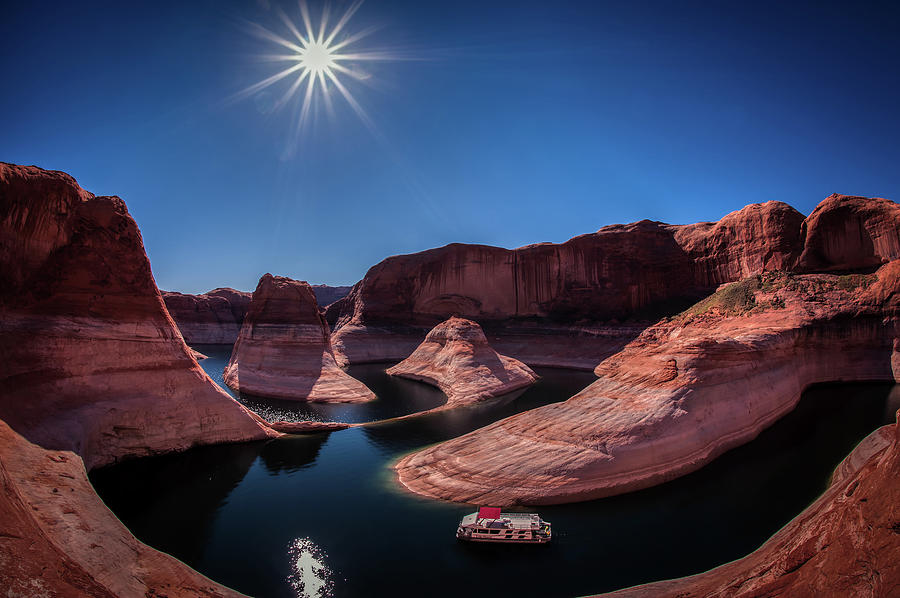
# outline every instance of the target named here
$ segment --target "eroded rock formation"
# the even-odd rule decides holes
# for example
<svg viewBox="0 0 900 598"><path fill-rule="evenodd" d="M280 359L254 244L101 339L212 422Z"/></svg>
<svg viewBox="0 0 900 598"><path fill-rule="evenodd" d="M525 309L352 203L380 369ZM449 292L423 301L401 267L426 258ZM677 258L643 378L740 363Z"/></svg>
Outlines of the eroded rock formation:
<svg viewBox="0 0 900 598"><path fill-rule="evenodd" d="M236 390L258 396L319 402L360 402L374 399L375 395L364 385L341 370L335 362L330 339L330 330L319 309L311 287L305 282L264 274L253 294L248 312L224 374L225 384Z"/></svg>
<svg viewBox="0 0 900 598"><path fill-rule="evenodd" d="M199 596L232 594L185 566L138 543L95 496L84 470L121 459L185 449L193 445L267 438L278 434L216 386L197 364L169 316L153 279L138 228L119 197L96 197L81 189L69 175L37 168L0 164L0 345L4 366L0 372L0 449L2 455L0 521L4 541L0 543L0 587L22 588L26 595L47 594L132 595L183 587Z"/></svg>
<svg viewBox="0 0 900 598"><path fill-rule="evenodd" d="M597 367L598 381L567 401L526 412L404 458L396 466L400 481L409 489L428 496L455 501L500 504L545 504L591 499L655 485L695 470L730 448L751 440L764 428L794 408L803 390L813 383L840 380L893 380L891 363L894 341L900 332L900 263L899 259L882 267L876 275L797 275L775 274L735 282L672 320L662 320Z"/></svg>
<svg viewBox="0 0 900 598"><path fill-rule="evenodd" d="M388 374L427 382L439 387L448 397L447 407L455 407L502 395L531 385L538 377L532 370L517 360L499 354L491 348L480 326L472 321L455 317L447 320L430 331L420 346L404 361L386 370Z"/></svg>
<svg viewBox="0 0 900 598"><path fill-rule="evenodd" d="M251 293L238 291L230 288L219 288L200 295L193 295L167 291L163 291L162 295L168 310L188 344L233 344L237 338L250 303Z"/></svg>

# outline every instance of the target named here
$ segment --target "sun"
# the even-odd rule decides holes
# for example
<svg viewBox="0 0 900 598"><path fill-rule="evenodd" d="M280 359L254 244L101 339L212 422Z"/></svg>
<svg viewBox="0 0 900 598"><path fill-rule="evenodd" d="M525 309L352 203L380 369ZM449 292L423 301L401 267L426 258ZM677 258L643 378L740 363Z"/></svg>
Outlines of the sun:
<svg viewBox="0 0 900 598"><path fill-rule="evenodd" d="M370 75L358 67L358 62L388 60L393 59L389 52L359 51L350 48L375 30L371 28L349 34L345 32L345 27L362 4L362 0L352 3L329 29L329 9L327 5L323 8L318 27L314 27L306 0L299 0L300 21L293 20L276 5L275 11L290 35L283 36L255 23L249 23L249 29L252 34L289 51L288 53L268 54L262 57L268 61L289 63L285 68L239 92L236 97L249 97L284 80L290 82L279 99L275 103L273 109L278 109L292 101L297 101L299 107L295 128L298 134L308 120L311 107L316 99L323 100L329 112L333 112L331 89L336 89L367 127L374 130L374 124L342 80L348 78L360 81L367 81ZM298 25L302 22L303 33Z"/></svg>
<svg viewBox="0 0 900 598"><path fill-rule="evenodd" d="M302 64L304 69L311 71L316 75L321 72L325 72L330 78L331 74L331 69L335 64L335 58L331 49L327 45L316 42L311 42L298 56L298 60Z"/></svg>

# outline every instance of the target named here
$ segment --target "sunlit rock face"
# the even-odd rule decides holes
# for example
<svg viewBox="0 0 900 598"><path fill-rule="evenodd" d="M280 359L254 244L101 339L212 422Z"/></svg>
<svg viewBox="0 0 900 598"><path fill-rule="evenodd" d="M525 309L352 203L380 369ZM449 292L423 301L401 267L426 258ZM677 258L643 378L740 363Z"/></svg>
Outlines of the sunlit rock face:
<svg viewBox="0 0 900 598"><path fill-rule="evenodd" d="M330 307L328 316L337 322L334 342L341 361L351 362L394 358L423 339L427 328L453 314L479 321L488 331L501 326L527 335L529 329L542 337L535 343L522 343L522 351L509 354L533 364L542 342L561 345L587 328L587 350L599 357L592 366L611 353L599 345L591 347L597 323L626 319L644 319L688 305L718 285L754 273L790 267L800 255L802 214L780 201L748 206L714 223L676 226L650 221L604 227L595 233L579 236L561 244L544 243L511 250L487 246L454 244L420 253L391 257L373 267L345 298ZM565 351L557 351L559 358L546 365L566 365ZM616 351L624 342L610 345ZM391 331L397 332L395 339L388 338Z"/></svg>
<svg viewBox="0 0 900 598"><path fill-rule="evenodd" d="M538 377L532 370L517 360L499 354L491 348L480 326L475 322L461 318L450 318L430 331L420 346L404 361L386 370L388 374L427 382L439 387L448 397L448 406L458 406L505 394L531 385Z"/></svg>
<svg viewBox="0 0 900 598"><path fill-rule="evenodd" d="M219 288L200 295L183 294L177 292L163 291L162 295L169 313L175 321L185 340L189 345L200 344L232 344L236 341L250 303L251 293L238 291L230 288Z"/></svg>
<svg viewBox="0 0 900 598"><path fill-rule="evenodd" d="M426 496L461 502L546 504L584 500L623 493L661 483L697 469L725 451L751 440L763 429L794 408L803 390L812 384L829 381L894 380L892 361L900 324L900 260L895 260L871 275L799 275L773 274L734 283L675 318L662 320L596 367L597 381L567 401L529 411L405 457L395 467L405 487Z"/></svg>
<svg viewBox="0 0 900 598"><path fill-rule="evenodd" d="M318 402L359 402L375 399L374 393L339 368L335 362L331 344L329 327L319 309L310 284L265 273L253 294L248 312L224 374L224 380L230 387L245 393L267 397Z"/></svg>
<svg viewBox="0 0 900 598"><path fill-rule="evenodd" d="M95 496L84 470L126 458L184 449L195 445L266 438L277 434L216 386L197 364L168 314L154 282L138 228L119 197L94 197L64 173L0 163L0 349L4 366L0 371L0 497L0 530L14 530L0 542L0 586L23 595L115 595L174 594L186 589L200 596L233 594L181 564L137 542Z"/></svg>

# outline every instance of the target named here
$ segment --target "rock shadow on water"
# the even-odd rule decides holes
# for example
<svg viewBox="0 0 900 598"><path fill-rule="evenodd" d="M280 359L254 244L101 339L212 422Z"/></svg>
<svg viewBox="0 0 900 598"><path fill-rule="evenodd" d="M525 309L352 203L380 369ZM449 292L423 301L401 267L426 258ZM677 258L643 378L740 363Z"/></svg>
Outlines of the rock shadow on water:
<svg viewBox="0 0 900 598"><path fill-rule="evenodd" d="M504 418L549 404L564 401L576 394L596 379L592 372L543 367L533 369L541 377L531 386L471 405L385 421L373 422L362 427L369 441L386 455L394 456L466 434L476 429L484 427Z"/></svg>
<svg viewBox="0 0 900 598"><path fill-rule="evenodd" d="M200 560L211 539L211 531L219 511L224 505L229 495L242 481L267 443L257 442L199 447L183 453L131 460L118 464L93 470L89 475L89 479L104 502L132 532L143 542L189 563ZM156 524L165 519L166 525Z"/></svg>

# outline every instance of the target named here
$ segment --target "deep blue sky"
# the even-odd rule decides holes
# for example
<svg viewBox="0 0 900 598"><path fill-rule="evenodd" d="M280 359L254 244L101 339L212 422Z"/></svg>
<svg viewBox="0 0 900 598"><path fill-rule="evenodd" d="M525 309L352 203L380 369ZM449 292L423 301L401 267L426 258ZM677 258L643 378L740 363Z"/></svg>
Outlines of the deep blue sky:
<svg viewBox="0 0 900 598"><path fill-rule="evenodd" d="M67 171L91 192L123 196L140 226L159 287L196 293L221 285L251 290L265 271L321 283L353 283L382 258L459 241L513 247L540 241L562 241L608 224L647 218L675 223L713 220L748 203L778 199L806 213L831 192L900 198L900 3L680 2L500 2L368 0L348 24L347 33L376 24L380 29L354 47L361 50L388 49L410 60L365 64L373 85L346 83L378 128L374 136L337 94L333 119L320 110L292 156L286 156L291 126L291 109L266 114L266 96L228 103L234 93L276 72L278 66L258 59L275 48L248 34L243 23L251 20L289 36L265 1L209 2L30 2L5 5L0 23L0 160ZM281 4L292 17L300 18L295 0ZM272 89L278 95L292 79ZM309 3L315 16L322 4Z"/></svg>

